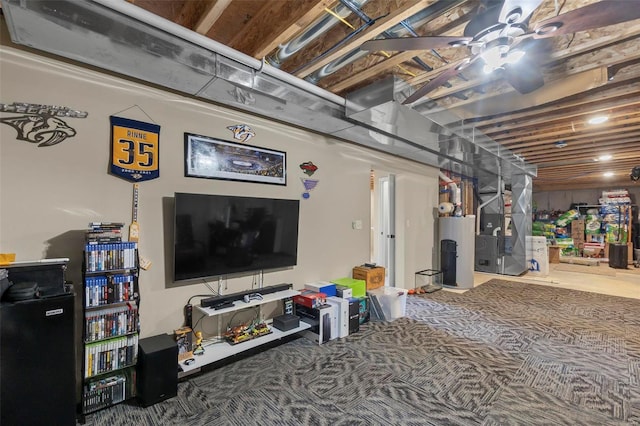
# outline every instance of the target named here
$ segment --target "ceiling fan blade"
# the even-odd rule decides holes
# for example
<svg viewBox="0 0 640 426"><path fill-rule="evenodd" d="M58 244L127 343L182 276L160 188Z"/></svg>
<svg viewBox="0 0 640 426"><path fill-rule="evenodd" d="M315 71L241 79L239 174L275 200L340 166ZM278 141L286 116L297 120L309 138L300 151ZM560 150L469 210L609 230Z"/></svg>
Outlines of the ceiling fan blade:
<svg viewBox="0 0 640 426"><path fill-rule="evenodd" d="M424 50L448 47L466 46L472 39L471 37L408 37L381 39L369 40L361 45L360 49L368 51L379 51L384 50L395 51Z"/></svg>
<svg viewBox="0 0 640 426"><path fill-rule="evenodd" d="M544 82L543 75L539 67L532 61L524 61L524 57L519 64L505 66L503 75L505 79L515 90L521 94L528 94L544 86Z"/></svg>
<svg viewBox="0 0 640 426"><path fill-rule="evenodd" d="M441 73L436 77L421 87L404 101L401 103L404 105L412 103L416 101L424 96L428 93L440 86L458 74L469 64L470 60L467 58L463 63L456 66L451 67Z"/></svg>
<svg viewBox="0 0 640 426"><path fill-rule="evenodd" d="M498 20L502 23L510 23L508 24L522 23L539 7L543 0L505 0L500 12Z"/></svg>
<svg viewBox="0 0 640 426"><path fill-rule="evenodd" d="M544 38L551 37L608 26L633 20L640 18L640 6L635 1L623 0L604 0L591 4L539 22L535 26L533 30L533 38Z"/></svg>

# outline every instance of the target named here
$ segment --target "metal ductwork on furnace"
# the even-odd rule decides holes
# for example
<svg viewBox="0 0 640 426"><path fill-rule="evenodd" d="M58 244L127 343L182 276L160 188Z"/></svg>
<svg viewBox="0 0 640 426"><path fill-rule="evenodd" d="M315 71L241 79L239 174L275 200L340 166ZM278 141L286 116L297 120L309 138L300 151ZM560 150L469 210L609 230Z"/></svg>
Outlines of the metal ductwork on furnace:
<svg viewBox="0 0 640 426"><path fill-rule="evenodd" d="M459 174L492 180L499 174L504 182L509 182L514 175L536 176L536 169L472 128L461 126L459 118L445 111L423 115L414 109L400 104L412 90L406 83L393 79L384 80L350 94L346 99L241 53L213 40L124 1L112 0L75 1L65 0L51 2L43 1L2 0L2 8L13 42L141 80L202 99L259 115Z"/></svg>

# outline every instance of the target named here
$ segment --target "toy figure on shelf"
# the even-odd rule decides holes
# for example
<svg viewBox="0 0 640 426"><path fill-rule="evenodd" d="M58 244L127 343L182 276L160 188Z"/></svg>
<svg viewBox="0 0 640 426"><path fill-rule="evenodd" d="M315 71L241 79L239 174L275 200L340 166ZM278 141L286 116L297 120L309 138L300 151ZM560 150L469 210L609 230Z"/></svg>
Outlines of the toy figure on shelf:
<svg viewBox="0 0 640 426"><path fill-rule="evenodd" d="M202 345L203 337L202 332L200 331L196 331L195 334L196 337L195 346L193 353L195 355L201 355L204 353L204 349Z"/></svg>

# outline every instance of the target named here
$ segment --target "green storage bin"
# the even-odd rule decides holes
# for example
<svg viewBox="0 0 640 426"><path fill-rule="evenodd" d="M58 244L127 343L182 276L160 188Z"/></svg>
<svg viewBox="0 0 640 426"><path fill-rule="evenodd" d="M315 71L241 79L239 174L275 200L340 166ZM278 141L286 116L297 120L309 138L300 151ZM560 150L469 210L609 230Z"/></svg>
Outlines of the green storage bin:
<svg viewBox="0 0 640 426"><path fill-rule="evenodd" d="M330 281L335 284L344 286L352 288L352 297L366 297L366 284L365 280L361 280L350 278L341 278Z"/></svg>

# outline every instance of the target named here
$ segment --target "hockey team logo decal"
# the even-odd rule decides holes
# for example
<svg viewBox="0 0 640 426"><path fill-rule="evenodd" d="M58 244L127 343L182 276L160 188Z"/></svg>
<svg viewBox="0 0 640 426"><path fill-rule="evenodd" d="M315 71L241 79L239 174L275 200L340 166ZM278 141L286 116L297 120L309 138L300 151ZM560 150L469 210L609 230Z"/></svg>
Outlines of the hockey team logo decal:
<svg viewBox="0 0 640 426"><path fill-rule="evenodd" d="M255 133L247 124L240 124L232 126L228 126L227 129L231 130L233 134L234 139L240 140L246 142L253 137L257 135Z"/></svg>
<svg viewBox="0 0 640 426"><path fill-rule="evenodd" d="M78 118L86 118L89 114L86 112L72 110L66 107L24 103L14 103L10 104L0 104L0 112L7 113L22 114L18 116L0 118L0 122L8 125L12 127L17 131L17 135L16 139L38 144L38 147L45 147L55 145L67 139L76 135L76 131L65 122L61 117Z"/></svg>

